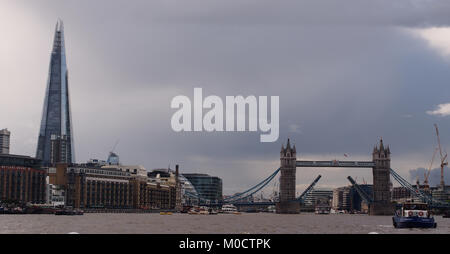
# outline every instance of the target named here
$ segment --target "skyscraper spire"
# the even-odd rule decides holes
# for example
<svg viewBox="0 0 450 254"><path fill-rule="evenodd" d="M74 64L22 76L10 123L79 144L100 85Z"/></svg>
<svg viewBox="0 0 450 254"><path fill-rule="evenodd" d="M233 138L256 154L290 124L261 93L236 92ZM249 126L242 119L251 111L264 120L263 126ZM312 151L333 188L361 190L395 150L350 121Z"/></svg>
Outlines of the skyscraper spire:
<svg viewBox="0 0 450 254"><path fill-rule="evenodd" d="M68 73L66 61L64 34L64 26L62 20L58 19L56 25L52 51L51 55L47 85L44 102L36 155L36 158L41 159L45 165L51 163L51 153L65 153L60 157L67 158L62 162L70 163L74 162L73 139L71 115L69 99L68 78ZM54 140L59 138L64 142L59 151L52 151L52 135Z"/></svg>

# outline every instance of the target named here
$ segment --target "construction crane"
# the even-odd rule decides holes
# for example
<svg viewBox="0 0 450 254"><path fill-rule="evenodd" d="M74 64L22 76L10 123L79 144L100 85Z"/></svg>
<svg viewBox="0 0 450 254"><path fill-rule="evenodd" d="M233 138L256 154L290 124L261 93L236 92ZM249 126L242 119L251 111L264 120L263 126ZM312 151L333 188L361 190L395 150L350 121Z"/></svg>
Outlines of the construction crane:
<svg viewBox="0 0 450 254"><path fill-rule="evenodd" d="M110 152L111 153L113 153L120 140L117 140Z"/></svg>
<svg viewBox="0 0 450 254"><path fill-rule="evenodd" d="M439 149L440 148L435 148L435 150L434 150L430 165L427 172L425 173L424 174L424 188L426 189L430 188L429 187L428 181L429 177L432 167L436 154Z"/></svg>
<svg viewBox="0 0 450 254"><path fill-rule="evenodd" d="M443 188L445 187L444 178L444 171L443 171L445 166L448 165L448 162L446 162L447 157L447 153L443 154L440 141L439 132L437 124L434 124L435 127L438 144L438 148L439 148L441 162L440 166L441 170L441 177L440 184L441 188Z"/></svg>

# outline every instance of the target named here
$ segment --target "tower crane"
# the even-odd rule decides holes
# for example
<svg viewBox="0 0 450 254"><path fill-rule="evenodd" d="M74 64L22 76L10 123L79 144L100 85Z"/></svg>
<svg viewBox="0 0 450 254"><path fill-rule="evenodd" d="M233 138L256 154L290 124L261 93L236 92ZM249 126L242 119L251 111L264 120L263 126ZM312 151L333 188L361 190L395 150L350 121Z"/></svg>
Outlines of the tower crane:
<svg viewBox="0 0 450 254"><path fill-rule="evenodd" d="M424 174L424 188L426 189L430 188L429 187L428 181L429 177L432 167L436 154L439 149L440 148L435 148L435 150L434 150L431 162L427 172L425 173Z"/></svg>
<svg viewBox="0 0 450 254"><path fill-rule="evenodd" d="M113 153L120 140L117 140L110 152Z"/></svg>
<svg viewBox="0 0 450 254"><path fill-rule="evenodd" d="M439 132L437 124L434 124L436 132L438 144L438 148L439 148L441 162L440 166L441 170L441 177L440 184L441 188L443 188L445 187L444 178L444 171L443 171L445 166L448 165L448 161L446 161L447 157L447 153L443 154L440 141Z"/></svg>

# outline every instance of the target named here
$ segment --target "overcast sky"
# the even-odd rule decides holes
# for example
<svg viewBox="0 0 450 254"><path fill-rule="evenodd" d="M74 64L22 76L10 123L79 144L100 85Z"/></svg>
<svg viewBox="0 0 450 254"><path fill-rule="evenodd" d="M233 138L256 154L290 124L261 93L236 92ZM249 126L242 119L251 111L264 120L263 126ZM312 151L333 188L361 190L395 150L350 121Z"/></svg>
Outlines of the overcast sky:
<svg viewBox="0 0 450 254"><path fill-rule="evenodd" d="M279 166L279 149L289 136L296 145L299 159L345 159L343 153L350 154L349 159L370 160L373 147L381 136L391 147L393 168L406 178L415 180L416 169L428 167L436 144L433 123L440 125L442 146L448 148L450 139L450 1L421 1L265 1L261 0L191 1L45 0L1 0L0 5L0 127L11 130L11 152L16 154L35 155L54 29L57 18L64 19L76 160L81 163L91 158L105 159L117 140L121 140L115 150L124 164L141 164L149 170L179 164L183 172L202 172L221 177L224 182L224 193L242 191L266 177ZM259 143L259 133L176 133L171 129L170 120L175 111L170 108L171 99L179 94L193 98L193 87L202 87L204 95L231 96L239 95L280 96L280 139L273 143ZM320 173L323 177L318 185L324 187L334 187L348 184L346 178L349 174L358 180L372 181L370 169L314 169L298 168L297 173L298 192L302 190Z"/></svg>

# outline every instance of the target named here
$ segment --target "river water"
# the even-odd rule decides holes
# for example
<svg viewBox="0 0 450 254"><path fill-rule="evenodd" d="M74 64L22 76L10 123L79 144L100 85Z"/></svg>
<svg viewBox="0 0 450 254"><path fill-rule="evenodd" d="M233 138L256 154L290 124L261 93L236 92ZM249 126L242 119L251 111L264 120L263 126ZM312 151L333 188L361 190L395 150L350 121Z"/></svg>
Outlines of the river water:
<svg viewBox="0 0 450 254"><path fill-rule="evenodd" d="M343 214L319 215L308 213L293 215L284 215L265 213L243 213L239 215L228 214L210 215L192 215L184 214L162 215L156 213L152 214L96 214L86 214L82 216L29 215L0 215L0 233L5 234L28 233L35 234L64 234L75 232L82 234L110 233L141 234L164 234L168 233L193 234L229 233L244 234L248 233L253 234L270 233L277 234L281 233L306 234L326 234L333 233L338 234L401 233L405 234L416 233L450 233L450 218L444 218L440 216L434 216L438 225L436 229L395 229L392 225L391 216L376 216Z"/></svg>

